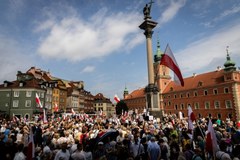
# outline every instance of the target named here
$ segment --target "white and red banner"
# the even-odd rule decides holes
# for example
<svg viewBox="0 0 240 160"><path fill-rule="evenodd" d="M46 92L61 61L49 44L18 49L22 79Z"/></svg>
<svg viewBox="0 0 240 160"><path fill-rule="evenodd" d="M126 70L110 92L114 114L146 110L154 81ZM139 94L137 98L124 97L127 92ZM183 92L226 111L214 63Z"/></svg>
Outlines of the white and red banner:
<svg viewBox="0 0 240 160"><path fill-rule="evenodd" d="M188 107L188 129L193 130L194 126L193 127L193 122L196 121L196 118L194 114L190 105Z"/></svg>
<svg viewBox="0 0 240 160"><path fill-rule="evenodd" d="M207 133L206 142L206 151L214 155L215 157L215 155L218 150L218 148L216 136L212 123L212 122L213 121L209 120Z"/></svg>
<svg viewBox="0 0 240 160"><path fill-rule="evenodd" d="M13 112L13 122L15 122L20 121L20 120Z"/></svg>
<svg viewBox="0 0 240 160"><path fill-rule="evenodd" d="M118 103L120 100L118 96L116 94L114 97L114 100Z"/></svg>
<svg viewBox="0 0 240 160"><path fill-rule="evenodd" d="M37 93L36 94L36 103L40 106L38 107L43 108L43 107L41 103L40 99Z"/></svg>
<svg viewBox="0 0 240 160"><path fill-rule="evenodd" d="M58 105L59 104L55 103L54 110L54 112L58 112L59 110Z"/></svg>
<svg viewBox="0 0 240 160"><path fill-rule="evenodd" d="M76 114L73 108L72 107L71 111L74 116Z"/></svg>
<svg viewBox="0 0 240 160"><path fill-rule="evenodd" d="M177 84L181 84L181 86L184 86L184 83L182 75L179 67L176 60L175 59L175 58L168 44L167 45L165 51L161 59L160 65L164 65L171 69L174 73L174 80Z"/></svg>

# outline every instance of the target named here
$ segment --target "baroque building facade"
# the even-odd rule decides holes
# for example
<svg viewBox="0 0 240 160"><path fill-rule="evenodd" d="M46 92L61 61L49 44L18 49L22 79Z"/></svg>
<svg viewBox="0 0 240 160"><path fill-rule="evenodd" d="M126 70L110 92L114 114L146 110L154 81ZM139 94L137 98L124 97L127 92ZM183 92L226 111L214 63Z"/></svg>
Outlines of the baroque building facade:
<svg viewBox="0 0 240 160"><path fill-rule="evenodd" d="M18 71L17 73L17 77L15 81L4 81L4 83L0 85L0 113L7 117L11 117L14 115L24 118L28 119L32 118L36 114L42 114L43 110L36 102L36 93L40 99L42 106L46 109L46 113L50 114L55 113L71 112L72 108L76 113L90 113L94 114L96 111L96 104L100 104L98 96L93 96L91 92L84 90L84 81L69 81L61 79L62 78L53 77L50 73L34 67L32 67L25 73ZM103 106L104 113L107 115L114 113L115 109L112 105L113 105L110 99L102 99L101 104L105 104Z"/></svg>
<svg viewBox="0 0 240 160"><path fill-rule="evenodd" d="M217 119L218 118L224 119L229 118L235 121L240 119L240 71L236 69L234 61L232 61L227 50L227 54L226 61L223 68L219 67L214 71L209 72L200 74L193 74L193 76L184 78L184 86L177 85L174 81L171 80L170 69L164 66L160 65L161 58L163 54L160 49L159 41L158 43L157 51L154 57L154 64L155 82L159 89L160 108L163 114L174 114L179 115L180 111L186 118L187 114L187 107L191 106L195 115L198 117L209 117ZM124 100L128 107L133 110L137 109L143 110L146 105L145 94L142 87L142 89L138 89L124 96Z"/></svg>

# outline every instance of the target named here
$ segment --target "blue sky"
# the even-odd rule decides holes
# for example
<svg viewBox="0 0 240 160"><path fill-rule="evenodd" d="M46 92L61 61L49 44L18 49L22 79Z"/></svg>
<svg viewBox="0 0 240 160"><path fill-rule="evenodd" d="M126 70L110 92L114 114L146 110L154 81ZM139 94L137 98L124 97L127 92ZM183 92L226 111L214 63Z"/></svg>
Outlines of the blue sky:
<svg viewBox="0 0 240 160"><path fill-rule="evenodd" d="M25 72L32 66L48 71L53 75L64 79L76 81L81 80L85 82L85 89L89 91L93 94L102 93L112 100L115 94L122 98L123 91L126 85L130 92L141 87L145 87L148 83L147 72L146 49L146 41L142 30L138 27L143 21L143 7L151 0L50 0L1 0L0 11L0 80L1 84L5 80L15 80L17 71ZM152 41L153 55L156 51L157 40L160 40L161 49L163 52L168 42L169 43L184 77L190 76L194 73L198 74L214 70L219 66L223 66L226 59L226 46L229 46L229 52L232 59L236 62L236 67L240 66L240 0L234 0L154 0L151 12L152 19L159 23L154 30Z"/></svg>

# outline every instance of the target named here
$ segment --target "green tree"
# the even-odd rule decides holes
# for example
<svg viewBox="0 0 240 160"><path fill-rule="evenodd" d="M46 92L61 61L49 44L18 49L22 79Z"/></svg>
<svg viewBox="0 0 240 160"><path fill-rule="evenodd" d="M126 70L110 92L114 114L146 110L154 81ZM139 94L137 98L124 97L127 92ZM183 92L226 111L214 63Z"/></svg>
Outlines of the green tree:
<svg viewBox="0 0 240 160"><path fill-rule="evenodd" d="M121 100L117 103L116 108L116 113L117 115L121 115L123 111L124 114L126 110L127 111L128 111L128 107L124 101Z"/></svg>

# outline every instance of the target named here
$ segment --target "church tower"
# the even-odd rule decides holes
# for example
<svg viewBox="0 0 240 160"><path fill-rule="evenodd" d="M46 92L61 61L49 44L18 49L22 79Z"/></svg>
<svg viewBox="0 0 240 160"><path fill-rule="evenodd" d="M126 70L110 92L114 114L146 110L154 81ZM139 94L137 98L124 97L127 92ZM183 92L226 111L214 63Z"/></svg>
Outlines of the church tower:
<svg viewBox="0 0 240 160"><path fill-rule="evenodd" d="M227 45L226 53L227 51L226 62L224 64L224 80L227 81L231 81L235 79L233 78L237 75L234 75L237 73L235 73L236 71L235 62L231 60L228 50L229 47Z"/></svg>
<svg viewBox="0 0 240 160"><path fill-rule="evenodd" d="M160 62L162 57L164 53L162 52L160 48L160 43L158 39L157 44L157 50L155 55L154 56L154 80L155 84L159 87L158 88L161 95L162 92L171 80L170 71L171 70L167 67L163 65L160 65Z"/></svg>
<svg viewBox="0 0 240 160"><path fill-rule="evenodd" d="M127 88L126 85L124 91L123 96L123 98L124 100L129 93Z"/></svg>
<svg viewBox="0 0 240 160"><path fill-rule="evenodd" d="M227 59L225 63L224 64L224 68L225 66L224 71L227 72L236 71L235 62L231 60L228 50L229 47L227 45L226 53L227 51L227 55L226 59Z"/></svg>

